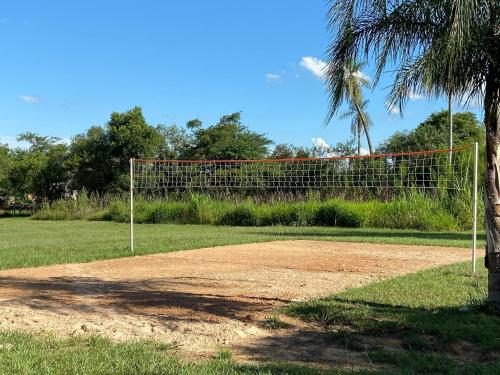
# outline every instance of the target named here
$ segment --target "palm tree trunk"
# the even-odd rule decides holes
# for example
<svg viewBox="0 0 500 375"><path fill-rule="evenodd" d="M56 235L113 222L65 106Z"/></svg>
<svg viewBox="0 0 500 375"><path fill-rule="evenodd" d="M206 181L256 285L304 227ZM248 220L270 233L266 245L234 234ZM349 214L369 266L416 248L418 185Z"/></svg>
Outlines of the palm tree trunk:
<svg viewBox="0 0 500 375"><path fill-rule="evenodd" d="M361 128L359 122L357 125L357 154L360 155L361 153Z"/></svg>
<svg viewBox="0 0 500 375"><path fill-rule="evenodd" d="M484 102L486 135L486 163L485 186L486 232L487 236L486 255L485 264L488 269L488 301L491 307L500 312L500 77L500 72L491 72L486 81Z"/></svg>
<svg viewBox="0 0 500 375"><path fill-rule="evenodd" d="M370 155L373 154L373 150L371 140L369 133L368 127L366 125L364 121L363 120L363 124L366 137L368 145Z"/></svg>
<svg viewBox="0 0 500 375"><path fill-rule="evenodd" d="M358 103L354 100L353 100L356 110L363 126L364 131L366 136L367 141L370 155L373 154L372 144L371 143L371 139L369 135L369 132L368 127L363 116L362 117L362 112L360 107Z"/></svg>

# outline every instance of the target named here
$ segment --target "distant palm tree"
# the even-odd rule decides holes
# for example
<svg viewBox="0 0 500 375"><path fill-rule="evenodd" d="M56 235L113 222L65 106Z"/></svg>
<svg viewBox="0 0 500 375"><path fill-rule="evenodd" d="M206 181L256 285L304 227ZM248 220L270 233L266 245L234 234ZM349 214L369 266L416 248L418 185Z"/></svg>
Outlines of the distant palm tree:
<svg viewBox="0 0 500 375"><path fill-rule="evenodd" d="M328 16L332 40L328 52L328 64L326 73L327 87L330 94L330 119L338 109L345 96L345 66L351 62L373 57L375 64L375 85L388 65L393 71L394 80L388 99L389 103L402 109L411 92L436 96L450 95L458 101L482 98L486 131L486 197L487 253L486 262L489 273L488 299L492 306L500 307L500 4L497 0L331 0Z"/></svg>
<svg viewBox="0 0 500 375"><path fill-rule="evenodd" d="M362 112L361 105L363 101L362 94L362 87L370 87L370 82L361 71L365 64L365 63L356 62L354 59L349 59L343 64L342 69L341 82L334 93L331 93L331 101L336 103L338 107L342 102L347 101L349 105L357 114L360 121L366 137L370 154L372 154L373 150L371 140L369 133L369 125L364 122L365 117ZM335 110L329 112L326 123L329 123L332 118L335 115L337 107Z"/></svg>
<svg viewBox="0 0 500 375"><path fill-rule="evenodd" d="M349 110L345 112L340 115L339 119L343 120L351 118L351 134L356 138L357 142L357 154L361 156L361 136L364 131L364 125L365 123L368 129L372 126L372 121L366 109L369 100L363 100L359 106L359 112L357 107L352 104L349 106Z"/></svg>

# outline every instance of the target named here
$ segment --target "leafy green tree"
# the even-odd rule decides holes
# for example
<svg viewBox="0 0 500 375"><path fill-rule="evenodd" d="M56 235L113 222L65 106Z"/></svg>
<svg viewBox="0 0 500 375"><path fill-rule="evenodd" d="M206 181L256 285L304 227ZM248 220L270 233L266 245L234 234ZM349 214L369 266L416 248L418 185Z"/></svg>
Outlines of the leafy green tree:
<svg viewBox="0 0 500 375"><path fill-rule="evenodd" d="M354 155L356 151L355 146L355 138L351 138L344 142L339 142L334 145L330 147L328 156L350 156Z"/></svg>
<svg viewBox="0 0 500 375"><path fill-rule="evenodd" d="M9 173L13 163L13 159L12 154L8 146L4 144L0 144L0 203L0 207L4 206L8 198L11 194L11 186L9 178Z"/></svg>
<svg viewBox="0 0 500 375"><path fill-rule="evenodd" d="M70 167L68 163L68 145L61 143L60 138L52 137L45 137L29 132L20 135L16 140L30 143L28 149L17 149L12 151L12 160L8 175L11 195L22 201L29 195L33 195L35 201L39 203L44 200L53 200L61 197L66 190L67 184L69 179Z"/></svg>
<svg viewBox="0 0 500 375"><path fill-rule="evenodd" d="M310 148L299 146L301 147L297 147L295 154L295 157L298 158L308 158L312 157L312 152Z"/></svg>
<svg viewBox="0 0 500 375"><path fill-rule="evenodd" d="M192 130L197 130L201 128L203 124L201 120L197 119L191 119L193 120L189 120L186 124L187 129Z"/></svg>
<svg viewBox="0 0 500 375"><path fill-rule="evenodd" d="M74 178L74 186L78 189L86 188L90 192L104 193L109 192L118 192L128 189L129 158L157 159L165 149L165 140L160 129L151 126L146 123L141 108L136 107L128 111L121 113L116 112L112 113L110 119L104 128L98 127L92 127L84 134L79 135L74 138L71 149L74 162L76 166Z"/></svg>
<svg viewBox="0 0 500 375"><path fill-rule="evenodd" d="M185 129L180 127L176 125L165 126L160 124L157 128L164 140L163 146L159 156L160 159L177 159L181 158L184 152L190 145L192 141L192 137Z"/></svg>
<svg viewBox="0 0 500 375"><path fill-rule="evenodd" d="M188 159L196 159L211 160L209 159L225 160L261 159L267 155L267 146L273 142L263 135L249 130L241 121L241 113L237 112L232 114L221 117L217 124L204 128L200 125L194 127L193 138L192 144L186 150L183 156Z"/></svg>
<svg viewBox="0 0 500 375"><path fill-rule="evenodd" d="M489 272L489 289L488 298L492 306L500 307L500 106L500 6L498 0L372 0L333 0L328 14L332 40L328 50L327 83L331 101L331 114L338 109L345 87L345 66L351 61L357 61L372 57L375 63L375 85L388 65L394 70L394 80L388 99L389 105L397 105L401 111L412 92L436 96L450 95L458 100L476 98L481 98L485 115L484 120L486 132L486 195L487 253L486 262Z"/></svg>
<svg viewBox="0 0 500 375"><path fill-rule="evenodd" d="M86 133L75 136L72 141L71 148L71 158L75 164L73 187L79 191L84 188L93 193L108 191L114 185L114 178L112 158L108 143L107 133L105 129L97 126L92 126Z"/></svg>
<svg viewBox="0 0 500 375"><path fill-rule="evenodd" d="M448 136L449 128L447 111L442 111L433 114L413 130L405 132L396 132L380 146L379 152L384 153L393 153L413 151L431 150L448 148ZM485 133L483 125L479 122L474 114L470 112L464 112L454 114L455 147L458 147L476 142L484 142Z"/></svg>
<svg viewBox="0 0 500 375"><path fill-rule="evenodd" d="M344 142L339 142L332 146L329 145L324 147L315 146L310 149L310 157L317 157L322 158L329 157L346 156L350 156L354 155L356 151L355 144L355 139L351 137Z"/></svg>
<svg viewBox="0 0 500 375"><path fill-rule="evenodd" d="M143 115L141 108L136 107L128 111L121 113L115 112L111 114L111 118L107 124L107 133L111 155L113 177L116 188L120 190L126 190L129 183L129 162L130 158L152 159L157 158L164 143L164 139L158 129L147 124Z"/></svg>
<svg viewBox="0 0 500 375"><path fill-rule="evenodd" d="M274 149L270 155L270 158L275 159L299 158L306 158L311 157L311 150L304 147L300 147L288 144L277 144Z"/></svg>
<svg viewBox="0 0 500 375"><path fill-rule="evenodd" d="M295 156L295 148L293 145L285 144L277 144L274 149L270 155L270 158L275 159L283 159L294 158Z"/></svg>
<svg viewBox="0 0 500 375"><path fill-rule="evenodd" d="M37 176L32 185L33 191L38 198L51 201L60 198L68 191L68 187L70 180L70 170L71 164L68 158L68 153L69 147L65 144L55 144L49 148L45 154L45 159Z"/></svg>

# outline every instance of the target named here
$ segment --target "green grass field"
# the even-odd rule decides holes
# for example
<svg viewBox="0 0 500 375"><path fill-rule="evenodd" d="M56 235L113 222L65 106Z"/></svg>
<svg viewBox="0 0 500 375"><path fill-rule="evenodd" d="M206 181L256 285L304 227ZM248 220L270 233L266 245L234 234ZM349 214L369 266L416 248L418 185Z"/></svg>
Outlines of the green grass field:
<svg viewBox="0 0 500 375"><path fill-rule="evenodd" d="M490 315L484 306L486 287L486 270L479 264L477 276L469 273L470 264L457 264L400 277L339 293L329 298L290 305L280 312L320 325L333 345L364 353L380 370L372 373L415 374L500 374L500 318ZM230 353L222 352L213 360L195 363L179 360L171 346L151 342L127 343L113 343L103 338L74 337L66 339L3 331L0 335L0 374L295 374L331 374L366 373L362 371L330 370L326 371L280 363L243 364L232 361ZM87 261L128 256L128 225L106 222L71 221L65 222L36 221L24 218L0 218L0 264L2 269L59 263ZM286 239L312 239L382 243L436 245L470 247L470 233L456 233L303 227L265 227L261 228L219 227L200 225L138 225L136 233L139 254L172 251L220 245ZM390 349L376 346L385 339L398 342L399 347ZM481 235L477 244L481 247L485 236ZM463 306L471 307L464 312Z"/></svg>
<svg viewBox="0 0 500 375"><path fill-rule="evenodd" d="M406 373L500 373L500 317L489 314L484 304L487 287L487 272L482 266L475 275L470 274L468 264L454 264L392 279L345 291L334 295L329 298L293 304L283 309L284 313L321 324L331 335L332 342L357 350L364 350L372 362L393 365ZM377 338L378 342L396 342L403 350L392 350L385 348L377 348L377 344L363 345L367 338Z"/></svg>
<svg viewBox="0 0 500 375"><path fill-rule="evenodd" d="M451 246L469 248L471 244L471 234L467 232L425 232L410 230L369 229L364 228L294 227L277 226L273 227L241 227L202 225L151 224L136 225L136 255L166 252L224 245L281 240L301 239L380 243L431 245ZM63 263L81 262L130 256L129 243L129 225L110 222L74 221L39 221L26 218L2 218L0 222L0 269L18 268ZM482 247L484 233L478 236L478 246Z"/></svg>
<svg viewBox="0 0 500 375"><path fill-rule="evenodd" d="M319 370L282 363L246 364L239 364L231 360L230 353L222 351L215 359L199 363L191 363L178 360L170 346L147 342L129 343L112 343L107 339L96 337L86 338L76 337L63 340L52 337L37 337L20 333L0 333L0 345L6 345L13 346L8 350L0 350L0 374L45 375L111 375L187 375L204 374L209 375L264 374L296 374L313 375L326 373ZM351 372L331 370L327 374L347 374Z"/></svg>

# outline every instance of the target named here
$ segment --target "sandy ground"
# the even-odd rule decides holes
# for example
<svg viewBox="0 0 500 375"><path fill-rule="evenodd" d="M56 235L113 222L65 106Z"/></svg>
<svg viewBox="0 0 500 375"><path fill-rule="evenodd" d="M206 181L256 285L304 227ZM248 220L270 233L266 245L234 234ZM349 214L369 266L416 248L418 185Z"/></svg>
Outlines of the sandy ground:
<svg viewBox="0 0 500 375"><path fill-rule="evenodd" d="M265 243L237 245L85 263L0 271L0 330L20 329L35 332L49 332L61 335L88 334L102 334L114 340L151 339L175 343L183 357L196 358L209 356L222 347L232 349L238 359L279 359L323 363L345 361L349 354L325 344L314 329L296 321L291 321L291 328L273 332L263 327L262 321L276 308L293 301L323 296L350 287L359 286L378 280L435 266L468 260L468 250L454 248L331 242L327 241L277 241Z"/></svg>

